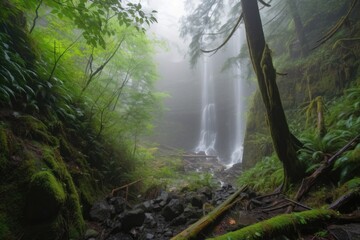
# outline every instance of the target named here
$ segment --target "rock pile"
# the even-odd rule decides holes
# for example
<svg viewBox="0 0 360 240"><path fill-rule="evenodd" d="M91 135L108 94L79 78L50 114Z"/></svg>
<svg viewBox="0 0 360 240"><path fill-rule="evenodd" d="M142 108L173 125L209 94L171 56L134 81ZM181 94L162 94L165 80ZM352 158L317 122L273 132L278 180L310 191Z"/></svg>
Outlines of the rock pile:
<svg viewBox="0 0 360 240"><path fill-rule="evenodd" d="M168 240L199 219L212 208L222 203L227 197L236 191L231 185L226 185L214 191L207 187L202 188L194 192L178 193L176 194L163 191L159 196L154 199L143 202L134 206L130 206L122 197L114 197L108 198L94 204L90 212L91 219L100 223L103 229L102 234L91 229L88 229L85 239L90 240L104 239L111 240L149 240L153 239L160 240Z"/></svg>

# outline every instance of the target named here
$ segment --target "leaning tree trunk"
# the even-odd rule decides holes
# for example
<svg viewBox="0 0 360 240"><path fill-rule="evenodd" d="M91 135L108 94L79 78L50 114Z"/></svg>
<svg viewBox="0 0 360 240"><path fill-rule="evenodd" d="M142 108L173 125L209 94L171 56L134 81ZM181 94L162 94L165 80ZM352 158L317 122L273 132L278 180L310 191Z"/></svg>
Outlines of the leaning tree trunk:
<svg viewBox="0 0 360 240"><path fill-rule="evenodd" d="M301 180L304 174L302 166L296 155L296 150L289 130L276 82L276 72L273 66L270 51L265 43L265 40L260 17L257 1L253 0L242 0L242 6L247 38L248 45L251 58L254 69L257 76L259 87L266 109L268 121L274 148L280 160L283 164L284 170L284 183L283 187L287 187L289 183L295 183Z"/></svg>

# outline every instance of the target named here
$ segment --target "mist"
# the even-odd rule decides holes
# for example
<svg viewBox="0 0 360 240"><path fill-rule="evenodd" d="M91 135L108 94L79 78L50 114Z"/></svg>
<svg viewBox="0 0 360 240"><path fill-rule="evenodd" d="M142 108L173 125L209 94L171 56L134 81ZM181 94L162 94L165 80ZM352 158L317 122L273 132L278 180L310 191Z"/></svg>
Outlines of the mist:
<svg viewBox="0 0 360 240"><path fill-rule="evenodd" d="M156 56L160 78L157 84L157 90L168 93L169 97L165 101L165 112L156 119L153 140L164 146L183 149L187 152L202 152L209 155L216 155L225 164L240 162L242 157L242 145L244 137L245 117L247 106L247 100L254 90L254 85L248 80L247 60L235 61L224 69L229 58L236 58L239 54L245 39L244 31L241 27L230 42L222 49L215 54L204 54L195 66L191 66L188 54L189 41L180 37L180 20L185 14L185 1L152 1L148 0L146 5L158 11L157 19L160 24L154 24L151 29L155 36L166 42L167 49L159 50ZM212 99L214 105L212 117L203 114L206 104L203 96L206 95ZM205 139L210 133L204 127L205 122L213 122L212 130L213 140ZM212 85L212 90L204 89L207 84ZM209 145L213 144L211 152ZM208 66L203 66L206 61Z"/></svg>

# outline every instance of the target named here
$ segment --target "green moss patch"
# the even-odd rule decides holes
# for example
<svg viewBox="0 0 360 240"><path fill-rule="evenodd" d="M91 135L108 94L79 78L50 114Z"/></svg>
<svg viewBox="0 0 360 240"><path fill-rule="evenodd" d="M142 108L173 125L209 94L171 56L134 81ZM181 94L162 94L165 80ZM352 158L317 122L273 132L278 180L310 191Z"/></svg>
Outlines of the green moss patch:
<svg viewBox="0 0 360 240"><path fill-rule="evenodd" d="M64 204L66 199L66 195L63 188L61 184L54 176L50 171L40 171L33 176L31 180L29 191L28 203L26 212L27 218L30 222L38 222L47 221L56 217L60 209Z"/></svg>
<svg viewBox="0 0 360 240"><path fill-rule="evenodd" d="M266 239L271 239L276 236L285 235L296 236L299 230L301 230L302 226L306 226L307 229L311 228L316 230L320 225L321 227L323 221L327 221L337 216L337 213L335 211L323 209L319 209L315 210L311 210L298 213L286 214L280 215L270 219L254 224L233 232L228 233L224 235L217 237L211 239L214 240L226 240L245 239L249 240Z"/></svg>

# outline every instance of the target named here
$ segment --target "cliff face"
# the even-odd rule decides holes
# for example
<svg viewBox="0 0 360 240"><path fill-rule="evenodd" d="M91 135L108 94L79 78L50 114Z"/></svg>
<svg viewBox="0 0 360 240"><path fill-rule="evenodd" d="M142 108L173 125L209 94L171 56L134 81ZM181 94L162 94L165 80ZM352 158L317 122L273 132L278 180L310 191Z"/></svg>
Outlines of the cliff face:
<svg viewBox="0 0 360 240"><path fill-rule="evenodd" d="M360 32L360 26L357 15L360 9L357 5L349 19L349 25L343 27L328 41L318 48L311 50L308 56L302 57L296 53L296 36L290 36L286 39L278 39L273 36L268 37L270 48L274 49L273 56L274 65L278 73L285 73L277 76L277 81L283 104L291 130L295 135L305 127L305 110L311 101L320 96L325 99L325 103L337 97L342 95L344 90L354 84L354 80L360 75L360 42L358 36ZM243 165L245 169L250 168L263 157L271 154L273 150L265 115L265 109L259 91L254 96L248 115L244 145L244 150ZM346 6L338 9L329 10L323 20L314 16L307 21L305 27L312 45L316 46L316 39L320 39L323 35L346 11ZM326 23L326 17L330 19Z"/></svg>

